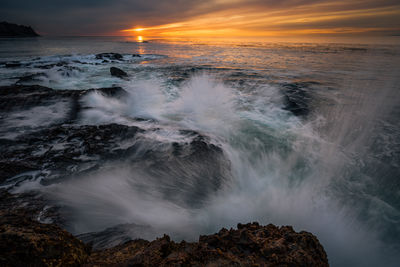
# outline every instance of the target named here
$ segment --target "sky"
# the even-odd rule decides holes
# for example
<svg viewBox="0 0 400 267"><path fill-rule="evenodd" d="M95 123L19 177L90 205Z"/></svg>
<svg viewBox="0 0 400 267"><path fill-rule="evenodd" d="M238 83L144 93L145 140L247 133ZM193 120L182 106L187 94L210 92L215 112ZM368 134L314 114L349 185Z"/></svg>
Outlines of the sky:
<svg viewBox="0 0 400 267"><path fill-rule="evenodd" d="M39 34L58 36L64 35L89 36L105 36L112 35L133 36L137 35L167 37L258 37L291 36L400 36L400 0L394 0L286 0L131 0L0 0L0 20L32 26Z"/></svg>

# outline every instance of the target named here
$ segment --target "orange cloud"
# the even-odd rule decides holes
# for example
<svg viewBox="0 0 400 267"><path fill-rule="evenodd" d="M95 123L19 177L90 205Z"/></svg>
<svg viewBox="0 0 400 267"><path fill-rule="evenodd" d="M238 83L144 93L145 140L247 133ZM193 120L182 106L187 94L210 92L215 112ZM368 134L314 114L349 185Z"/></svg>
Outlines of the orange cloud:
<svg viewBox="0 0 400 267"><path fill-rule="evenodd" d="M380 7L371 7L361 8L359 5L348 7L348 2L330 2L316 3L288 8L270 8L259 6L238 5L243 1L236 1L237 7L213 12L188 19L167 24L146 27L142 27L141 35L173 37L233 37L266 36L305 35L320 35L373 34L392 32L400 32L400 5L395 5ZM121 35L131 35L137 28L121 30ZM219 0L218 3L229 3L224 0ZM356 0L355 4L361 2Z"/></svg>

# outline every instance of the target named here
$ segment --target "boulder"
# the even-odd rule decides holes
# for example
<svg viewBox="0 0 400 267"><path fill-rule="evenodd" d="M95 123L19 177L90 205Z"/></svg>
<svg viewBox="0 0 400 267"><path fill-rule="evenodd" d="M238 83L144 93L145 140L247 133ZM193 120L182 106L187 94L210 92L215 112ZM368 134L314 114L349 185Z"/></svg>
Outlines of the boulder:
<svg viewBox="0 0 400 267"><path fill-rule="evenodd" d="M107 60L105 59L112 60L123 60L123 56L121 54L115 53L101 53L96 55L96 59L100 59Z"/></svg>
<svg viewBox="0 0 400 267"><path fill-rule="evenodd" d="M110 70L111 75L114 76L121 78L126 77L129 75L124 71L120 69L115 67L111 67Z"/></svg>

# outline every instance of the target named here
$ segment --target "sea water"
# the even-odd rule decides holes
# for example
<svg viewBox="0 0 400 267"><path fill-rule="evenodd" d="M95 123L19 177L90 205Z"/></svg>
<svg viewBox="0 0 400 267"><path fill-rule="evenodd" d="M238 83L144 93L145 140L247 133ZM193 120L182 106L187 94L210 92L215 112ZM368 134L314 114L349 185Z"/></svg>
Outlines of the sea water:
<svg viewBox="0 0 400 267"><path fill-rule="evenodd" d="M49 186L31 180L14 186L11 192L39 191L69 210L68 230L76 234L99 231L120 225L142 225L140 234L125 232L131 238L153 238L166 233L176 240L196 240L199 234L208 234L246 222L257 221L262 224L292 225L297 231L306 230L316 235L324 247L333 266L396 266L400 261L400 74L400 49L398 45L323 43L265 42L216 42L155 40L145 43L122 38L78 37L0 39L0 85L12 85L22 76L41 73L34 81L19 82L23 84L38 84L55 89L83 89L122 86L129 94L123 102L92 91L83 97L82 104L91 108L82 111L76 123L83 125L120 124L155 130L143 133L143 150L154 151L169 164L168 145L189 142L191 137L181 130L195 131L208 138L208 142L222 149L224 157L220 162L172 162L170 168L154 168L152 164L129 164L122 158L98 172ZM61 102L50 115L40 111L1 118L3 139L15 138L9 127L18 124L35 125L50 122L65 108ZM116 52L123 55L124 61L107 62L97 59L95 55L104 52ZM129 74L129 80L110 76L110 65L120 68ZM223 168L221 177L214 177L213 168ZM6 69L6 63L15 61L21 66ZM70 67L54 65L61 62ZM38 68L47 64L48 68Z"/></svg>

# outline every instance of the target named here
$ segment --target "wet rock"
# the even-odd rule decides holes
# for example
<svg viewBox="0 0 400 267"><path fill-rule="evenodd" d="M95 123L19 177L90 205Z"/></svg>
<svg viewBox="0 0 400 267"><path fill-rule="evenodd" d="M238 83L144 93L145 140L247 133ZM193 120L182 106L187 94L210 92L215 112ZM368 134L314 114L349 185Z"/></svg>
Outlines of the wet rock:
<svg viewBox="0 0 400 267"><path fill-rule="evenodd" d="M33 166L28 163L24 162L17 162L9 161L7 162L1 162L0 165L0 183L4 183L8 178L13 177L19 174L24 173L31 171L33 171L39 167L37 166ZM24 178L26 177L21 177Z"/></svg>
<svg viewBox="0 0 400 267"><path fill-rule="evenodd" d="M65 226L65 221L60 215L58 207L53 205L49 205L49 201L43 197L40 193L31 191L31 192L12 194L8 193L6 189L0 189L0 213L8 212L11 211L15 213L19 216L23 216L38 222L47 223L52 223L58 226L63 227Z"/></svg>
<svg viewBox="0 0 400 267"><path fill-rule="evenodd" d="M277 227L273 225L261 226L256 223L237 226L237 230L222 229L214 235L200 236L199 241L194 243L185 242L175 243L166 235L151 242L143 240L134 240L110 249L93 251L86 266L110 266L114 265L123 266L329 266L326 253L316 237L309 233L305 232L296 233L291 227Z"/></svg>
<svg viewBox="0 0 400 267"><path fill-rule="evenodd" d="M96 59L111 60L123 60L123 56L121 54L115 53L101 53L96 55Z"/></svg>
<svg viewBox="0 0 400 267"><path fill-rule="evenodd" d="M293 113L294 115L299 116L306 116L310 113L311 97L307 90L310 90L310 86L314 84L313 82L296 82L292 83L285 84L282 86L286 89L283 92L285 101L285 105L284 109L289 111Z"/></svg>
<svg viewBox="0 0 400 267"><path fill-rule="evenodd" d="M263 227L257 223L239 224L237 228L228 230L223 227L218 233L200 236L198 242L191 243L183 241L179 243L174 242L166 235L153 241L149 241L141 239L131 240L111 248L95 250L67 232L55 224L45 224L38 222L34 206L41 206L40 197L30 196L28 205L24 207L24 202L16 203L22 196L11 195L3 190L0 193L0 266L7 266L325 266L329 266L326 253L316 237L310 233L304 231L297 233L289 226L278 227L271 224ZM119 228L111 228L106 230L114 234ZM100 236L93 235L102 242L106 241ZM80 236L85 238L85 234Z"/></svg>
<svg viewBox="0 0 400 267"><path fill-rule="evenodd" d="M125 168L130 168L133 177L138 170L148 177L148 183L142 190L158 190L160 195L181 206L196 207L202 206L210 194L220 189L221 185L231 178L230 163L219 146L212 144L210 138L193 131L182 130L178 133L185 137L185 141L171 143L158 141L152 137L161 129L155 128L144 130L135 127L115 124L99 125L79 125L80 114L91 109L81 98L93 92L124 101L128 93L119 87L83 90L55 90L41 86L16 86L0 87L0 145L0 182L7 186L17 186L22 182L28 180L40 181L41 185L48 185L99 173L103 171L111 171L113 164L124 162ZM49 118L39 124L34 123L38 114ZM178 191L172 194L170 188L177 183L181 184ZM193 171L187 172L187 166L193 166ZM141 120L139 117L131 120Z"/></svg>
<svg viewBox="0 0 400 267"><path fill-rule="evenodd" d="M119 153L116 149L122 140L128 140L134 138L139 129L136 127L131 127L114 124L109 125L93 126L86 125L84 126L56 126L20 136L15 140L18 145L12 144L3 146L1 150L0 165L1 175L0 180L4 181L18 174L14 167L13 172L7 172L7 170L14 166L27 166L31 169L39 171L33 179L37 179L41 178L41 183L45 185L58 182L68 177L69 175L83 173L97 169L99 163L103 160L111 160L118 157ZM21 168L20 173L23 172Z"/></svg>
<svg viewBox="0 0 400 267"><path fill-rule="evenodd" d="M0 210L0 266L77 266L81 265L87 261L90 248L67 232L56 225L40 223L26 216L19 210L8 211Z"/></svg>
<svg viewBox="0 0 400 267"><path fill-rule="evenodd" d="M86 91L95 91L100 93L104 95L104 96L111 97L120 98L127 97L129 93L122 88L120 87L110 87L108 88L90 89Z"/></svg>
<svg viewBox="0 0 400 267"><path fill-rule="evenodd" d="M155 234L153 230L150 226L134 224L123 224L111 227L99 232L93 232L81 234L76 237L84 242L84 243L89 244L95 249L105 249L113 247L118 245L123 244L133 239L142 238L154 238Z"/></svg>
<svg viewBox="0 0 400 267"><path fill-rule="evenodd" d="M33 73L35 74L30 74L25 76L19 77L17 81L16 80L16 84L24 83L28 82L36 82L42 80L39 78L46 78L48 77L47 74L43 73Z"/></svg>
<svg viewBox="0 0 400 267"><path fill-rule="evenodd" d="M121 78L127 77L129 75L126 72L120 69L115 67L111 67L110 70L111 75L114 76Z"/></svg>
<svg viewBox="0 0 400 267"><path fill-rule="evenodd" d="M141 57L141 55L139 54L132 54L132 57Z"/></svg>
<svg viewBox="0 0 400 267"><path fill-rule="evenodd" d="M95 91L99 92L108 97L119 97L126 96L127 92L120 87L101 88L82 90L54 90L47 87L36 85L15 85L11 86L0 86L0 112L9 112L27 109L36 106L47 106L51 103L56 102L61 102L69 100L75 103L71 108L76 108L80 105L79 100L81 97L91 92ZM25 81L30 81L39 77L46 77L41 72L23 77L19 77Z"/></svg>
<svg viewBox="0 0 400 267"><path fill-rule="evenodd" d="M11 62L5 63L5 67L8 68L15 68L20 67L23 65L19 62L15 61L16 62Z"/></svg>

